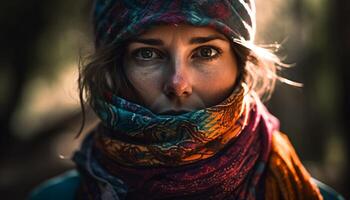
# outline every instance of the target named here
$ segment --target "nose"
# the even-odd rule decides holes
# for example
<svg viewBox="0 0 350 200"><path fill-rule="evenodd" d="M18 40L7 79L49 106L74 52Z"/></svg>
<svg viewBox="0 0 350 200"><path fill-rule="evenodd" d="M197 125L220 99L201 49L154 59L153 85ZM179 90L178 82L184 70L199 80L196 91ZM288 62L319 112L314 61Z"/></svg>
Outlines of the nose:
<svg viewBox="0 0 350 200"><path fill-rule="evenodd" d="M173 62L171 68L169 69L171 69L164 86L164 92L167 96L171 98L174 97L187 97L191 95L192 93L192 87L190 78L190 74L187 66L186 65L185 61L181 60L179 60Z"/></svg>

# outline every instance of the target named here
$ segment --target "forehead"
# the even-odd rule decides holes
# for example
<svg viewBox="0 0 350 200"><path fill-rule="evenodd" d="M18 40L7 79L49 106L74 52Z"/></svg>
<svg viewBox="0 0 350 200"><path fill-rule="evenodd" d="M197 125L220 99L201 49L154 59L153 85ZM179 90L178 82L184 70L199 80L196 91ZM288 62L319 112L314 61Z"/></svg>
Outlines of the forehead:
<svg viewBox="0 0 350 200"><path fill-rule="evenodd" d="M180 37L190 38L195 37L204 37L208 36L213 35L221 36L222 38L226 38L225 36L216 30L210 27L202 26L197 26L185 24L169 24L165 25L155 25L146 30L146 31L137 37L142 38L166 38L172 35L177 35Z"/></svg>

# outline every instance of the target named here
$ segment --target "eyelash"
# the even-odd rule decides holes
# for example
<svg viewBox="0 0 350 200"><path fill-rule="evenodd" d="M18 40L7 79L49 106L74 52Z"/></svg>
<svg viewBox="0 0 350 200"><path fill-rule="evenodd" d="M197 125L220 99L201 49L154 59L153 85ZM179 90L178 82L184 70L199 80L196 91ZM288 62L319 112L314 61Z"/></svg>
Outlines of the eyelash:
<svg viewBox="0 0 350 200"><path fill-rule="evenodd" d="M137 54L142 53L142 50L149 50L151 51L161 58L165 57L164 56L163 53L159 50L155 48L147 47L143 48L140 48L135 50L131 53L134 58L139 59L145 61L150 61L150 60L139 58L137 57L141 57Z"/></svg>
<svg viewBox="0 0 350 200"><path fill-rule="evenodd" d="M213 46L207 45L205 46L201 46L195 49L193 55L192 54L191 58L198 58L209 62L221 56L222 52L223 51L219 48ZM135 50L132 52L132 56L137 59L144 61L152 61L152 57L151 59L147 59L137 58L141 56L137 55L143 50L149 50L156 54L160 59L166 57L166 55L164 55L164 53L159 50L155 48L149 47L143 47L145 48L140 48ZM209 48L215 50L217 53L214 55L210 57L206 57L194 56L195 55L203 48Z"/></svg>
<svg viewBox="0 0 350 200"><path fill-rule="evenodd" d="M201 46L197 48L196 48L194 52L198 53L201 49L205 48L209 48L215 50L217 53L214 55L210 57L203 57L199 58L202 59L206 61L211 61L218 58L219 57L220 57L223 52L220 48L215 47L213 46L207 45L205 46Z"/></svg>

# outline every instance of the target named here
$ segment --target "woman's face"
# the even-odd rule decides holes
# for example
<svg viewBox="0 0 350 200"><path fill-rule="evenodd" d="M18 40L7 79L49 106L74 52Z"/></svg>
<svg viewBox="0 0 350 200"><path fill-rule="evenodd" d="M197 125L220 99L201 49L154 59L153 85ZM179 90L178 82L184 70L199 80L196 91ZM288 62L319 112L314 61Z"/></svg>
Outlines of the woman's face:
<svg viewBox="0 0 350 200"><path fill-rule="evenodd" d="M223 35L211 28L205 27L197 27L189 25L160 25L149 29L148 31L134 39L128 44L124 60L123 65L127 78L136 90L140 99L131 99L132 101L142 104L155 113L174 115L186 112L200 109L218 104L231 94L237 77L238 69L235 55L228 39Z"/></svg>

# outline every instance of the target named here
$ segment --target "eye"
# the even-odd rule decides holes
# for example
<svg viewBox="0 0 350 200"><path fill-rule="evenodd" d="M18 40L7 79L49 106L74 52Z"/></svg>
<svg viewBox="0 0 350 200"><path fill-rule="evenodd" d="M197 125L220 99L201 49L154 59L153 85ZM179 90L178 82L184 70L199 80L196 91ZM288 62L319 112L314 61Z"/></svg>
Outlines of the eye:
<svg viewBox="0 0 350 200"><path fill-rule="evenodd" d="M136 50L132 53L135 58L139 60L150 61L148 60L158 59L162 58L161 52L159 50L152 48L141 48Z"/></svg>
<svg viewBox="0 0 350 200"><path fill-rule="evenodd" d="M199 47L195 52L195 54L191 57L197 58L197 57L205 59L213 59L217 57L221 54L221 51L219 49L209 46L202 46L204 47Z"/></svg>

